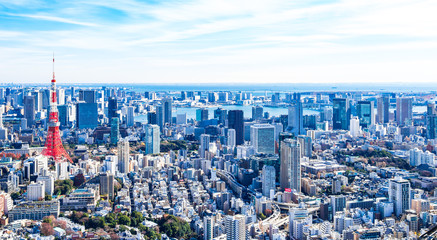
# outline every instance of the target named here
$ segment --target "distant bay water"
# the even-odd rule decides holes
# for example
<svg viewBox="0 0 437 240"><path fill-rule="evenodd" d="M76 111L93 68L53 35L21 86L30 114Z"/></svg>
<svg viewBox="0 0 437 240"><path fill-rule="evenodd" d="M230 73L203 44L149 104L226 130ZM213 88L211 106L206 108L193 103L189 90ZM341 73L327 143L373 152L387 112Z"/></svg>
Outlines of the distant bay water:
<svg viewBox="0 0 437 240"><path fill-rule="evenodd" d="M173 116L176 116L178 114L186 114L188 119L196 119L196 111L199 107L180 107L173 109ZM252 118L252 106L246 105L224 105L219 107L228 110L243 110L245 118ZM277 117L281 115L288 114L288 108L282 107L263 107L264 112L268 112L270 116L275 116ZM426 106L413 106L413 112L419 114L426 112ZM319 111L315 110L308 109L304 109L303 112L304 115L314 115L319 114ZM135 117L135 121L146 123L147 121L147 115L139 115ZM212 119L214 116L214 110L218 107L208 107L209 119ZM395 111L392 108L391 111Z"/></svg>

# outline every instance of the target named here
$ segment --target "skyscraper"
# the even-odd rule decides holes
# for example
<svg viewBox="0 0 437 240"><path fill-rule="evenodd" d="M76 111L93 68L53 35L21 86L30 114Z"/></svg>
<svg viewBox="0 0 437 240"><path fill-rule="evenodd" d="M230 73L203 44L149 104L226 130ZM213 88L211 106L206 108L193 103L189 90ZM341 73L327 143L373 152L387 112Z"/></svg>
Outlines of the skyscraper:
<svg viewBox="0 0 437 240"><path fill-rule="evenodd" d="M114 174L109 173L111 172L106 172L104 173L100 173L99 179L100 181L100 195L108 195L109 199L114 199Z"/></svg>
<svg viewBox="0 0 437 240"><path fill-rule="evenodd" d="M145 125L145 154L155 154L160 153L160 130L158 125L154 125L149 124Z"/></svg>
<svg viewBox="0 0 437 240"><path fill-rule="evenodd" d="M228 129L227 132L227 146L231 147L235 147L236 145L236 136L235 129Z"/></svg>
<svg viewBox="0 0 437 240"><path fill-rule="evenodd" d="M281 142L281 151L280 158L281 162L280 171L280 186L282 189L289 188L297 190L299 192L301 192L301 155L300 151L301 151L300 145L298 141L294 139L286 139Z"/></svg>
<svg viewBox="0 0 437 240"><path fill-rule="evenodd" d="M252 120L257 121L255 120L259 120L263 118L263 107L259 106L253 106L252 109Z"/></svg>
<svg viewBox="0 0 437 240"><path fill-rule="evenodd" d="M171 125L172 119L172 99L169 98L165 98L161 100L161 105L159 105L156 107L157 119L157 123L159 126L161 131L163 131L166 125L166 124Z"/></svg>
<svg viewBox="0 0 437 240"><path fill-rule="evenodd" d="M204 240L212 240L214 237L214 221L213 217L209 216L205 216L207 217L204 217Z"/></svg>
<svg viewBox="0 0 437 240"><path fill-rule="evenodd" d="M116 98L114 97L110 97L108 100L108 119L112 119L114 117L119 117L117 113L118 109L118 103Z"/></svg>
<svg viewBox="0 0 437 240"><path fill-rule="evenodd" d="M250 126L250 130L251 132L250 137L252 146L254 146L255 150L258 153L273 154L275 153L275 129L273 125L267 124L255 124Z"/></svg>
<svg viewBox="0 0 437 240"><path fill-rule="evenodd" d="M302 103L300 100L296 100L288 109L288 128L290 132L294 134L294 136L305 134L305 131L303 127L303 108Z"/></svg>
<svg viewBox="0 0 437 240"><path fill-rule="evenodd" d="M411 122L413 117L412 110L412 98L408 98L404 97L406 98L397 98L396 101L396 120L399 125L404 125L409 122Z"/></svg>
<svg viewBox="0 0 437 240"><path fill-rule="evenodd" d="M97 103L89 103L81 102L76 104L76 122L77 128L82 129L88 128L93 129L97 127L98 125L98 110Z"/></svg>
<svg viewBox="0 0 437 240"><path fill-rule="evenodd" d="M384 123L388 123L389 121L389 114L390 100L388 95L384 95L380 97L379 97L377 101L377 107L378 123L382 124Z"/></svg>
<svg viewBox="0 0 437 240"><path fill-rule="evenodd" d="M240 145L244 144L244 114L242 110L230 110L228 113L228 127L232 129L235 129L236 137L236 145Z"/></svg>
<svg viewBox="0 0 437 240"><path fill-rule="evenodd" d="M170 98L166 98L162 100L162 102L164 109L165 116L164 117L164 122L169 124L170 126L172 122L172 99Z"/></svg>
<svg viewBox="0 0 437 240"><path fill-rule="evenodd" d="M100 183L100 194L103 195L108 195L109 199L111 199L111 201L114 197L114 175L109 172L104 172L106 173L101 173L99 177Z"/></svg>
<svg viewBox="0 0 437 240"><path fill-rule="evenodd" d="M126 126L128 127L132 127L134 124L134 107L132 106L128 106L126 110Z"/></svg>
<svg viewBox="0 0 437 240"><path fill-rule="evenodd" d="M352 117L350 121L350 133L353 137L357 137L360 133L361 132L360 125L360 121L358 117Z"/></svg>
<svg viewBox="0 0 437 240"><path fill-rule="evenodd" d="M87 103L97 103L96 91L94 90L85 90L81 89L83 90L79 90L79 101L83 101Z"/></svg>
<svg viewBox="0 0 437 240"><path fill-rule="evenodd" d="M199 121L197 122L208 120L208 115L209 113L207 108L198 108L200 109L196 109L196 121Z"/></svg>
<svg viewBox="0 0 437 240"><path fill-rule="evenodd" d="M117 144L119 141L119 135L120 137L119 128L119 119L118 117L115 117L111 118L111 129L110 136L111 144Z"/></svg>
<svg viewBox="0 0 437 240"><path fill-rule="evenodd" d="M218 123L221 124L225 124L227 119L227 110L226 110L222 108L216 108L218 109L214 110L214 118L217 119L218 119Z"/></svg>
<svg viewBox="0 0 437 240"><path fill-rule="evenodd" d="M410 182L407 180L403 179L400 177L395 177L394 179L390 179L389 182L389 201L394 203L394 211L397 217L407 210L410 209Z"/></svg>
<svg viewBox="0 0 437 240"><path fill-rule="evenodd" d="M264 165L262 171L262 190L263 196L270 197L270 192L272 189L275 190L276 176L276 171L274 167L272 166Z"/></svg>
<svg viewBox="0 0 437 240"><path fill-rule="evenodd" d="M129 145L129 141L125 139L121 140L120 140L118 144L118 154L119 172L122 173L129 173L129 152L130 150Z"/></svg>
<svg viewBox="0 0 437 240"><path fill-rule="evenodd" d="M65 127L69 126L70 119L68 118L70 117L69 110L70 105L60 105L58 106L59 118L60 125L61 127Z"/></svg>
<svg viewBox="0 0 437 240"><path fill-rule="evenodd" d="M210 135L208 134L201 134L200 139L200 154L199 154L201 158L205 158L205 152L209 151L210 137Z"/></svg>
<svg viewBox="0 0 437 240"><path fill-rule="evenodd" d="M374 109L373 102L371 101L358 101L357 106L357 115L359 119L360 126L363 128L367 128L374 124Z"/></svg>
<svg viewBox="0 0 437 240"><path fill-rule="evenodd" d="M229 240L246 240L246 223L245 216L240 214L236 214L238 215L230 216L232 215L227 215L225 218L225 225L226 239Z"/></svg>
<svg viewBox="0 0 437 240"><path fill-rule="evenodd" d="M312 141L311 137L305 136L306 135L302 135L297 137L298 140L301 148L301 157L311 157L312 155Z"/></svg>
<svg viewBox="0 0 437 240"><path fill-rule="evenodd" d="M25 96L24 99L24 117L27 121L27 127L32 127L35 121L35 100L34 96Z"/></svg>
<svg viewBox="0 0 437 240"><path fill-rule="evenodd" d="M349 100L342 98L334 98L333 101L333 129L336 130L349 130L350 116Z"/></svg>

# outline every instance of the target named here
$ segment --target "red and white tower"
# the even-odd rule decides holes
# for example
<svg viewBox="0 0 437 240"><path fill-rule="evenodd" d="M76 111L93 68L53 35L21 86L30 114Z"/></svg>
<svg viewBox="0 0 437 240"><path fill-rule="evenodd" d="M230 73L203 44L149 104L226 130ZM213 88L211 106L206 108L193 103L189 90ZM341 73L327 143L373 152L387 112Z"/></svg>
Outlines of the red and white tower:
<svg viewBox="0 0 437 240"><path fill-rule="evenodd" d="M67 153L63 146L60 134L59 126L60 126L58 114L57 104L57 100L56 83L54 69L54 56L53 58L53 79L51 80L50 99L50 108L48 128L47 136L45 145L45 149L41 153L45 156L51 157L57 162L72 161L70 157Z"/></svg>

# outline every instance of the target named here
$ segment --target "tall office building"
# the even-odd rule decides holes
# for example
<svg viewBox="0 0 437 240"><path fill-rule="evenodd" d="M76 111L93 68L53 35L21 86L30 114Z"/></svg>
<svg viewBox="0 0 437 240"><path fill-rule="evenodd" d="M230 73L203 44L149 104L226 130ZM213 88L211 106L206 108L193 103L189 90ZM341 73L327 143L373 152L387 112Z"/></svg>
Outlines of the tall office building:
<svg viewBox="0 0 437 240"><path fill-rule="evenodd" d="M305 130L303 127L303 108L302 103L300 100L296 100L288 109L288 128L290 132L296 136L305 134Z"/></svg>
<svg viewBox="0 0 437 240"><path fill-rule="evenodd" d="M208 115L209 113L207 108L198 108L200 109L196 109L196 121L201 122L199 121L204 121L208 120Z"/></svg>
<svg viewBox="0 0 437 240"><path fill-rule="evenodd" d="M342 195L331 196L331 202L333 214L334 216L336 212L343 211L346 207L346 196Z"/></svg>
<svg viewBox="0 0 437 240"><path fill-rule="evenodd" d="M358 137L361 131L360 126L360 122L359 118L355 116L356 117L352 117L350 121L350 134L354 137Z"/></svg>
<svg viewBox="0 0 437 240"><path fill-rule="evenodd" d="M147 123L150 124L158 124L157 117L157 113L155 112L148 112L147 115Z"/></svg>
<svg viewBox="0 0 437 240"><path fill-rule="evenodd" d="M39 90L35 90L37 91L33 91L31 94L34 98L34 104L35 102L34 108L35 106L35 111L41 111L43 109L42 94Z"/></svg>
<svg viewBox="0 0 437 240"><path fill-rule="evenodd" d="M301 148L301 157L311 157L312 155L312 141L311 137L305 136L306 135L302 135L297 137L298 140Z"/></svg>
<svg viewBox="0 0 437 240"><path fill-rule="evenodd" d="M390 100L388 95L384 95L380 97L379 97L377 101L377 109L378 123L382 124L384 123L388 123L390 119L390 114L389 110L390 104Z"/></svg>
<svg viewBox="0 0 437 240"><path fill-rule="evenodd" d="M30 201L39 201L45 198L45 190L44 183L40 182L36 182L38 183L30 183L27 187L27 200Z"/></svg>
<svg viewBox="0 0 437 240"><path fill-rule="evenodd" d="M357 106L357 115L360 121L360 126L363 128L367 128L374 124L374 109L373 102L371 101L358 101Z"/></svg>
<svg viewBox="0 0 437 240"><path fill-rule="evenodd" d="M111 174L110 172L106 172L104 173L100 173L99 177L100 183L100 194L103 195L108 195L109 199L111 199L111 201L114 197L114 174Z"/></svg>
<svg viewBox="0 0 437 240"><path fill-rule="evenodd" d="M164 122L170 124L171 126L172 120L172 99L170 98L166 98L161 101L164 108Z"/></svg>
<svg viewBox="0 0 437 240"><path fill-rule="evenodd" d="M210 135L208 134L201 134L200 139L200 154L199 154L201 158L205 158L206 152L209 151L210 137Z"/></svg>
<svg viewBox="0 0 437 240"><path fill-rule="evenodd" d="M227 129L227 146L231 147L235 147L236 145L236 134L235 129Z"/></svg>
<svg viewBox="0 0 437 240"><path fill-rule="evenodd" d="M76 124L77 128L82 129L88 128L93 129L97 127L98 125L98 110L97 103L87 103L81 102L76 104Z"/></svg>
<svg viewBox="0 0 437 240"><path fill-rule="evenodd" d="M155 154L160 153L160 130L158 125L154 125L148 124L146 125L145 126L145 141L144 139L145 147L145 154Z"/></svg>
<svg viewBox="0 0 437 240"><path fill-rule="evenodd" d="M252 146L254 146L256 152L259 153L271 154L275 154L275 128L273 125L267 124L255 124L250 126L250 130L251 132L250 137Z"/></svg>
<svg viewBox="0 0 437 240"><path fill-rule="evenodd" d="M54 181L55 181L53 176L51 175L38 175L37 182L42 182L44 184L45 194L49 195L53 195L54 191Z"/></svg>
<svg viewBox="0 0 437 240"><path fill-rule="evenodd" d="M349 102L347 99L341 98L334 98L333 101L333 129L336 130L349 130L350 116L350 111Z"/></svg>
<svg viewBox="0 0 437 240"><path fill-rule="evenodd" d="M32 127L35 122L35 100L34 96L25 96L24 99L24 117L27 121L27 127Z"/></svg>
<svg viewBox="0 0 437 240"><path fill-rule="evenodd" d="M280 167L280 186L282 189L289 188L297 190L299 192L301 192L301 152L300 154L301 148L298 140L292 139L286 139L281 142Z"/></svg>
<svg viewBox="0 0 437 240"><path fill-rule="evenodd" d="M433 103L432 105L428 104L428 109L426 117L426 126L427 138L430 139L436 139L437 137L437 115L435 107L435 106Z"/></svg>
<svg viewBox="0 0 437 240"><path fill-rule="evenodd" d="M407 123L411 123L412 119L413 119L412 108L412 98L397 98L396 101L396 120L399 125L404 125Z"/></svg>
<svg viewBox="0 0 437 240"><path fill-rule="evenodd" d="M272 166L264 165L262 171L262 190L263 196L270 197L270 192L272 189L275 190L276 176L276 171L274 167Z"/></svg>
<svg viewBox="0 0 437 240"><path fill-rule="evenodd" d="M156 107L157 119L157 123L159 126L161 131L164 131L165 126L167 125L171 125L172 121L172 99L168 98L165 98L161 100L161 105L159 105Z"/></svg>
<svg viewBox="0 0 437 240"><path fill-rule="evenodd" d="M252 120L256 121L257 120L261 120L263 117L263 107L259 106L253 106L252 109Z"/></svg>
<svg viewBox="0 0 437 240"><path fill-rule="evenodd" d="M135 108L132 106L128 106L126 110L126 126L128 127L132 127L134 124L134 112Z"/></svg>
<svg viewBox="0 0 437 240"><path fill-rule="evenodd" d="M204 240L212 240L214 237L214 218L211 216L207 216L205 217L204 218Z"/></svg>
<svg viewBox="0 0 437 240"><path fill-rule="evenodd" d="M410 209L410 182L407 180L403 179L400 177L395 177L394 179L390 179L389 182L389 202L393 202L394 204L394 211L397 217L398 216L399 216L404 212L409 209Z"/></svg>
<svg viewBox="0 0 437 240"><path fill-rule="evenodd" d="M122 173L129 173L129 162L130 164L129 157L129 152L130 150L129 145L129 141L126 139L122 139L124 140L120 140L118 144L118 156L119 172Z"/></svg>
<svg viewBox="0 0 437 240"><path fill-rule="evenodd" d="M79 101L83 101L87 103L97 103L97 99L96 92L95 90L85 90L81 89L83 90L79 90Z"/></svg>
<svg viewBox="0 0 437 240"><path fill-rule="evenodd" d="M117 112L118 110L118 105L117 98L113 97L110 97L108 100L108 116L107 114L108 119L112 119L114 117L119 117Z"/></svg>
<svg viewBox="0 0 437 240"><path fill-rule="evenodd" d="M4 105L0 105L0 140L6 140L8 137L8 129L6 128L4 128L3 121L3 114L5 110L4 109Z"/></svg>
<svg viewBox="0 0 437 240"><path fill-rule="evenodd" d="M120 134L119 129L119 119L118 117L114 117L112 118L111 119L111 127L110 138L111 144L117 144L119 141Z"/></svg>
<svg viewBox="0 0 437 240"><path fill-rule="evenodd" d="M244 144L244 114L242 110L230 110L228 113L228 128L235 129L236 137L236 145L240 145Z"/></svg>
<svg viewBox="0 0 437 240"><path fill-rule="evenodd" d="M226 239L229 240L246 240L246 223L245 216L240 214L236 214L238 215L230 216L232 215L227 215L225 218L225 225Z"/></svg>
<svg viewBox="0 0 437 240"><path fill-rule="evenodd" d="M218 108L214 110L214 118L217 119L218 119L218 123L221 124L225 124L227 119L227 110L226 110L222 108Z"/></svg>
<svg viewBox="0 0 437 240"><path fill-rule="evenodd" d="M69 111L70 106L68 105L60 105L58 106L59 122L61 127L68 127L70 122L70 116Z"/></svg>

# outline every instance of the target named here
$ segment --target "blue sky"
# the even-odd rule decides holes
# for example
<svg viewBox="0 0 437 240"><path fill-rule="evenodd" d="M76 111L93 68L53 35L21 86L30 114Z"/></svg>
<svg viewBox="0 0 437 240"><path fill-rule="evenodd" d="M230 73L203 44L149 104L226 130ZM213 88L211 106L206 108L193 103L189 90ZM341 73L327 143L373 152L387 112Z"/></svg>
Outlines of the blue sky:
<svg viewBox="0 0 437 240"><path fill-rule="evenodd" d="M45 83L50 79L52 51L56 56L56 76L60 83L249 83L314 83L371 82L435 82L437 78L437 1L417 0L270 0L172 1L101 0L79 1L0 0L0 83Z"/></svg>

